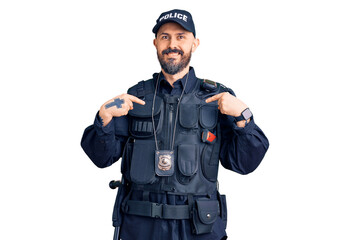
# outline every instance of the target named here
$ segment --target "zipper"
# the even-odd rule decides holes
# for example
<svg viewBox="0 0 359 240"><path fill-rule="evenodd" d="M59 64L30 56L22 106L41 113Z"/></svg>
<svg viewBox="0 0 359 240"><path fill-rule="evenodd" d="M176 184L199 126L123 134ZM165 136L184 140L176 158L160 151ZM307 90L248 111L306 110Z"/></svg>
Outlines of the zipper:
<svg viewBox="0 0 359 240"><path fill-rule="evenodd" d="M168 123L166 137L165 141L163 141L163 147L165 147L160 149L163 149L172 150L171 148L171 144L173 135L173 131L174 113L174 104L172 103L168 103L166 108L167 110L167 114L166 112ZM164 177L160 177L161 186L167 185L169 181L169 177L162 176Z"/></svg>
<svg viewBox="0 0 359 240"><path fill-rule="evenodd" d="M169 103L168 108L168 133L167 131L168 139L167 137L168 142L167 149L169 150L173 150L171 149L171 145L173 134L173 124L174 118L173 120L174 110L174 105L173 103Z"/></svg>

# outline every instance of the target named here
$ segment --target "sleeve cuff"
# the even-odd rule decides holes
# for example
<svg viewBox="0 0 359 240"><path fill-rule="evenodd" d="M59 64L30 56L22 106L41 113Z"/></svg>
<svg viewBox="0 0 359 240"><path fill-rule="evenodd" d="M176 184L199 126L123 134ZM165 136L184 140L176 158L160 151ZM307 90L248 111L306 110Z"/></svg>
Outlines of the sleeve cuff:
<svg viewBox="0 0 359 240"><path fill-rule="evenodd" d="M99 115L99 111L96 115L94 123L95 128L98 135L101 136L112 134L114 131L114 123L113 119L105 126L103 126L103 121L101 117Z"/></svg>
<svg viewBox="0 0 359 240"><path fill-rule="evenodd" d="M239 135L251 133L255 127L255 125L254 120L253 115L249 123L246 124L245 127L241 128L236 125L236 122L234 118L232 116L233 120L233 124L232 124L234 132L238 134Z"/></svg>

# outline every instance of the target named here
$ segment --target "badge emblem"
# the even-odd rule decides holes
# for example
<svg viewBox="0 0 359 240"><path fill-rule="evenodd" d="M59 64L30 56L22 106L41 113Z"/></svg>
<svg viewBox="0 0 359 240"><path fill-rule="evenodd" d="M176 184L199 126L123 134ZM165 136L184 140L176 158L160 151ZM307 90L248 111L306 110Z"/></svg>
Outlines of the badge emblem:
<svg viewBox="0 0 359 240"><path fill-rule="evenodd" d="M155 171L157 176L172 176L174 172L175 159L174 155L174 151L170 150L159 150L155 152Z"/></svg>
<svg viewBox="0 0 359 240"><path fill-rule="evenodd" d="M163 155L159 155L159 157L158 168L163 171L167 171L171 169L172 163L171 155L165 154Z"/></svg>

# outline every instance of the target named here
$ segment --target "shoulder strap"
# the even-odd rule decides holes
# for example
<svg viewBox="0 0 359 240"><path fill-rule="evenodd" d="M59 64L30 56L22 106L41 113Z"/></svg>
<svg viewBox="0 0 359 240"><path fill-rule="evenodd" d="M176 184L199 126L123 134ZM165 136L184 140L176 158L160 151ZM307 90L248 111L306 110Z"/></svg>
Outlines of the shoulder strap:
<svg viewBox="0 0 359 240"><path fill-rule="evenodd" d="M141 80L143 81L138 82L137 86L136 87L137 93L137 97L139 98L143 98L145 95L145 86L144 82L146 81Z"/></svg>
<svg viewBox="0 0 359 240"><path fill-rule="evenodd" d="M150 94L154 92L154 83L153 79L151 79L144 81L145 80L140 81L136 86L137 96L139 98L143 98L145 95Z"/></svg>

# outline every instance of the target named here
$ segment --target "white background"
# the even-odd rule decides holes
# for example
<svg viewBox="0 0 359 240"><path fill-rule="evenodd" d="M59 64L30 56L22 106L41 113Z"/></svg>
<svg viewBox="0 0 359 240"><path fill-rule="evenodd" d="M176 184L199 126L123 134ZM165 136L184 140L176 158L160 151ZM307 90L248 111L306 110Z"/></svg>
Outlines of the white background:
<svg viewBox="0 0 359 240"><path fill-rule="evenodd" d="M256 122L269 138L270 148L259 168L250 175L243 176L220 168L220 190L227 195L229 211L228 239L258 240L263 239L290 240L317 239L359 239L358 152L358 88L355 82L359 80L359 9L356 1L305 0L297 1L130 1L82 1L78 0L46 1L9 1L0 2L0 39L1 119L0 218L1 222L0 239L112 239L111 215L116 192L107 187L110 180L120 178L120 162L107 169L99 169L92 164L80 147L80 141L84 129L91 124L101 104L141 80L149 78L160 69L152 42L154 37L151 31L160 13L174 8L187 9L192 13L201 43L192 60L197 76L212 79L232 88L241 99L249 105L254 114Z"/></svg>

